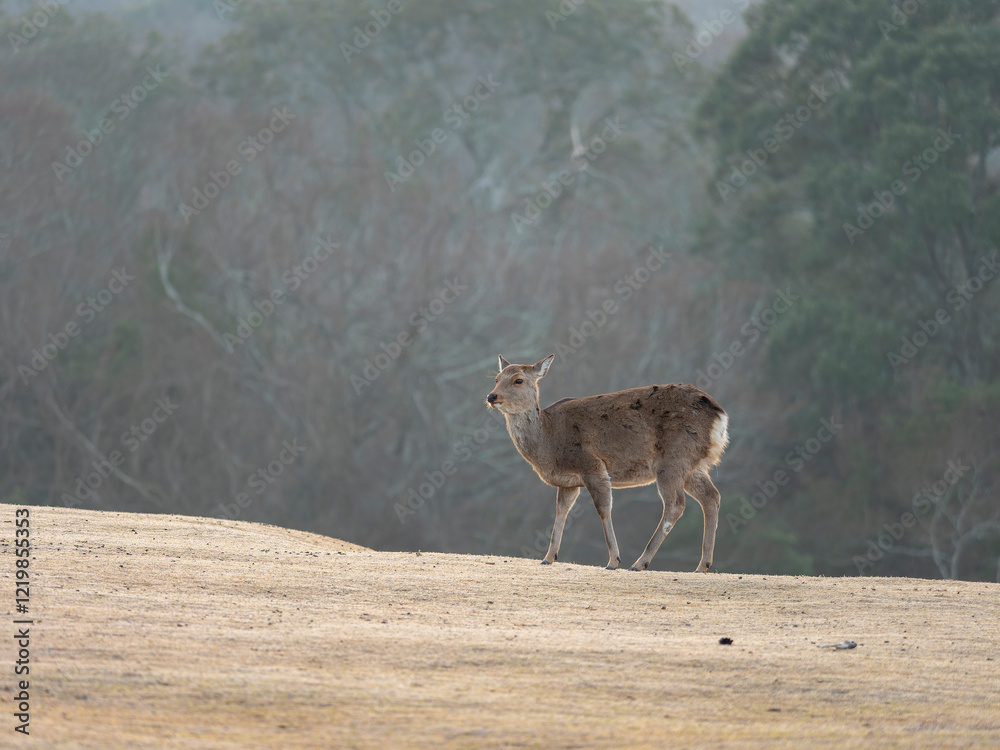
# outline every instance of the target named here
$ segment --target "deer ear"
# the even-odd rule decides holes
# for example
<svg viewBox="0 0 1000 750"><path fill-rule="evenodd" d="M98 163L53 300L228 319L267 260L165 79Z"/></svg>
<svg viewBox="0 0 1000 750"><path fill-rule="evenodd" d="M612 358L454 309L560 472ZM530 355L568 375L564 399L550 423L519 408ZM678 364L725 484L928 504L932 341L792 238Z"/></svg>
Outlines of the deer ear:
<svg viewBox="0 0 1000 750"><path fill-rule="evenodd" d="M544 377L554 360L554 354L552 354L535 364L532 368L535 373L537 373L537 378L541 378Z"/></svg>
<svg viewBox="0 0 1000 750"><path fill-rule="evenodd" d="M511 364L501 355L498 355L499 365L500 371L502 371Z"/></svg>

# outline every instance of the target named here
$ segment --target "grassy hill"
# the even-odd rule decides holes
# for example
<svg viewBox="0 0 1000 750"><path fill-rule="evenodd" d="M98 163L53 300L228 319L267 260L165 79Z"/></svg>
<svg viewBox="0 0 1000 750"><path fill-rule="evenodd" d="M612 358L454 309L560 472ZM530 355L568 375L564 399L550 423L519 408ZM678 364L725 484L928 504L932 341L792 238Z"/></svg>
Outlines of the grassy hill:
<svg viewBox="0 0 1000 750"><path fill-rule="evenodd" d="M947 747L996 745L1000 740L1000 585L888 578L820 578L621 571L502 557L376 552L333 539L265 525L204 518L33 508L31 737L17 740L18 747L232 747L528 747ZM0 506L5 618L14 620L13 506ZM14 648L7 646L2 689L5 706L12 706ZM858 648L841 651L816 647L849 638ZM2 732L14 734L9 709Z"/></svg>

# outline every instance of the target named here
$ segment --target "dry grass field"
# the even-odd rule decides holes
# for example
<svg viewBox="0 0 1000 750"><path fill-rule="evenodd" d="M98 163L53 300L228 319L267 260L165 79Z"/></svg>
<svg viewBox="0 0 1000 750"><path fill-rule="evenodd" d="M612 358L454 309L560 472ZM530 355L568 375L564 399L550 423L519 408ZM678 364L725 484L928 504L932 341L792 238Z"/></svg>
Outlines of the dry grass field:
<svg viewBox="0 0 1000 750"><path fill-rule="evenodd" d="M263 525L202 518L32 508L31 737L13 733L13 645L3 648L3 747L90 748L331 748L1000 747L1000 585L888 578L819 578L621 571L502 557L376 552L329 538ZM4 615L13 633L13 506L0 506ZM859 643L852 651L817 648L846 638Z"/></svg>

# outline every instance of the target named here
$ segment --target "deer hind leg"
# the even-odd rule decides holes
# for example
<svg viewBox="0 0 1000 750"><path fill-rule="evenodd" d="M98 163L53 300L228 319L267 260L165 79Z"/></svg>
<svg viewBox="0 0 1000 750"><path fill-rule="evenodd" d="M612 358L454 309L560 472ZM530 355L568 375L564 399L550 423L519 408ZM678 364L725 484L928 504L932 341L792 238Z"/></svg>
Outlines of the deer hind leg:
<svg viewBox="0 0 1000 750"><path fill-rule="evenodd" d="M602 522L605 538L609 553L609 562L607 566L608 571L616 569L620 563L620 552L613 528L611 516L612 508L612 492L610 476L606 472L602 475L588 475L584 477L585 485L591 495L600 518Z"/></svg>
<svg viewBox="0 0 1000 750"><path fill-rule="evenodd" d="M557 491L556 506L556 515L550 538L549 548L541 564L552 564L557 558L557 554L560 547L562 535L568 514L574 505L580 493L580 488L565 488L559 487Z"/></svg>
<svg viewBox="0 0 1000 750"><path fill-rule="evenodd" d="M634 571L643 570L647 568L662 542L684 512L686 502L684 492L680 482L680 473L667 469L662 469L657 472L656 484L663 503L663 513L656 530L649 541L643 553L630 569Z"/></svg>
<svg viewBox="0 0 1000 750"><path fill-rule="evenodd" d="M704 526L702 556L696 572L705 572L712 566L717 527L721 501L720 494L705 470L698 470L689 477L684 487L698 502L702 508L704 519Z"/></svg>

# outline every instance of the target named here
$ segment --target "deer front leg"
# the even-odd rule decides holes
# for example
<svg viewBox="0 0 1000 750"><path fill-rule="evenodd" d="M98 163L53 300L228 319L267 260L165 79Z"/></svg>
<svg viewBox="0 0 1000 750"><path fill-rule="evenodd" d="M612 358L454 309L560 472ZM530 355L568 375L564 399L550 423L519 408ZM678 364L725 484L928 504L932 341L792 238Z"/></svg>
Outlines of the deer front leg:
<svg viewBox="0 0 1000 750"><path fill-rule="evenodd" d="M610 476L606 472L602 475L588 475L584 477L585 484L592 497L603 526L605 538L609 553L609 562L607 566L608 570L616 570L620 563L620 553L613 528L611 516L612 508L612 492Z"/></svg>
<svg viewBox="0 0 1000 750"><path fill-rule="evenodd" d="M557 560L557 554L560 547L562 535L568 514L574 505L580 493L580 488L565 488L559 487L557 491L556 506L556 514L550 538L549 548L541 564L550 564Z"/></svg>

